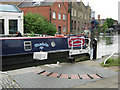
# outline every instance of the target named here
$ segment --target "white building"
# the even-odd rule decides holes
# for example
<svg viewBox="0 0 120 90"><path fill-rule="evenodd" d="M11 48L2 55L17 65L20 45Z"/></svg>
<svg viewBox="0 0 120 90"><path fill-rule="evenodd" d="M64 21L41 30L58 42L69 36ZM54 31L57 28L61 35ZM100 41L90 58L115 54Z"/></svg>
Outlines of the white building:
<svg viewBox="0 0 120 90"><path fill-rule="evenodd" d="M0 34L8 35L11 34L16 34L17 31L20 31L21 33L22 35L24 31L23 30L23 12L20 10L14 5L10 5L0 4Z"/></svg>
<svg viewBox="0 0 120 90"><path fill-rule="evenodd" d="M95 11L92 10L91 13L91 19L94 18L95 18Z"/></svg>

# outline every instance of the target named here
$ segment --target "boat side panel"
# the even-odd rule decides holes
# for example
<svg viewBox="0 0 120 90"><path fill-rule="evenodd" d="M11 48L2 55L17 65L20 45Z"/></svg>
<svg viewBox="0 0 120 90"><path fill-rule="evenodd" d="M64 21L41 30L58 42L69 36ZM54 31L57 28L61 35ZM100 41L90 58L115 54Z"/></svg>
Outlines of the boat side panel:
<svg viewBox="0 0 120 90"><path fill-rule="evenodd" d="M68 47L67 38L45 38L41 39L24 39L10 40L2 40L2 56L11 55L25 54L30 53L42 51L46 51L61 50L68 49ZM24 42L26 41L31 41L32 48L33 49L29 51L25 51L24 48Z"/></svg>

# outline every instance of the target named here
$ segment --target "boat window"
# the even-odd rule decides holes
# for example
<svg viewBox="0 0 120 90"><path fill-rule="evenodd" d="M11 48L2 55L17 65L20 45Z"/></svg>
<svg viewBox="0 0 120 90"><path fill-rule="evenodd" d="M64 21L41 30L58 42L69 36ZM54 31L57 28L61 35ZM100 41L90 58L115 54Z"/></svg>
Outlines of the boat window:
<svg viewBox="0 0 120 90"><path fill-rule="evenodd" d="M18 30L18 20L11 20L13 19L9 20L9 34L16 34L16 33Z"/></svg>
<svg viewBox="0 0 120 90"><path fill-rule="evenodd" d="M32 46L31 41L24 41L24 50L27 51L31 51L32 50Z"/></svg>
<svg viewBox="0 0 120 90"><path fill-rule="evenodd" d="M4 34L5 30L4 32L4 19L0 19L0 27L1 31L0 29L0 34Z"/></svg>

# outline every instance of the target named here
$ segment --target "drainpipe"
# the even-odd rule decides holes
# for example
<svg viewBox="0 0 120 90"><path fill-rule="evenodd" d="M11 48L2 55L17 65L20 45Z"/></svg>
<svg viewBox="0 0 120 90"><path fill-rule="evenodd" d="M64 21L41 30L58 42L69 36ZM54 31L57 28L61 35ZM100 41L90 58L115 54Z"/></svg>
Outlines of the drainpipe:
<svg viewBox="0 0 120 90"><path fill-rule="evenodd" d="M50 24L51 22L51 7L50 9Z"/></svg>
<svg viewBox="0 0 120 90"><path fill-rule="evenodd" d="M67 29L67 33L65 34L68 34L68 12L66 8L63 3L62 3L67 13L67 17L66 21L67 21L66 25ZM69 4L68 3L68 5L69 5ZM69 9L69 6L68 7Z"/></svg>

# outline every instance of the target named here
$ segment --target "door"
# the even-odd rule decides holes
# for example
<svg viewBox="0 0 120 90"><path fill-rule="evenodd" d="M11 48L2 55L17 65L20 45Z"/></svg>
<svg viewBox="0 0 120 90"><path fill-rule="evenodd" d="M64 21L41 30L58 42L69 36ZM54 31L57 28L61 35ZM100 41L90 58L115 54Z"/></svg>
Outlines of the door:
<svg viewBox="0 0 120 90"><path fill-rule="evenodd" d="M61 34L61 26L58 26L58 34Z"/></svg>

